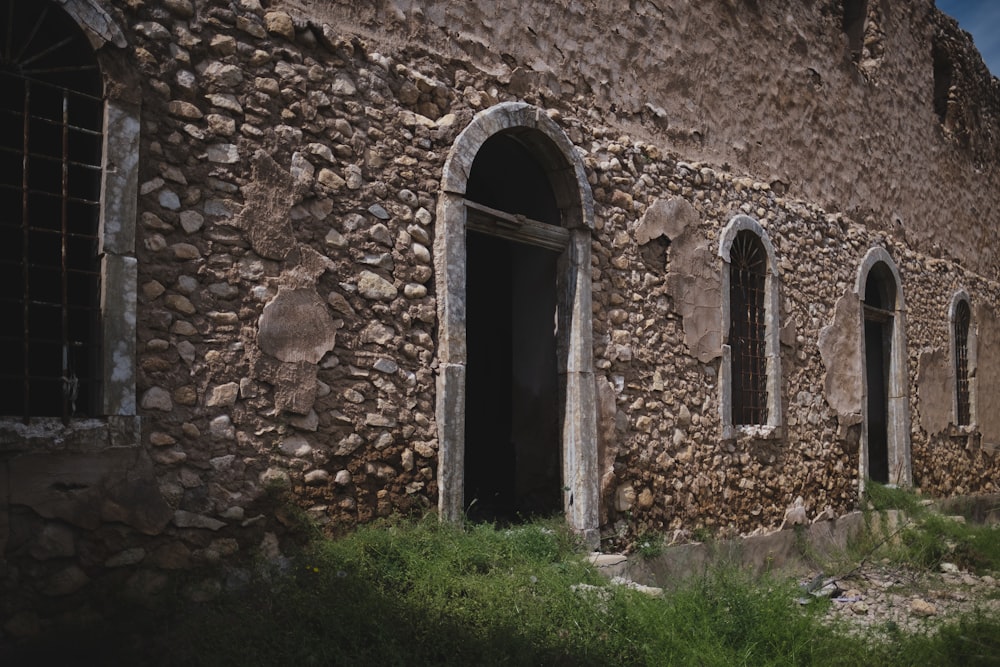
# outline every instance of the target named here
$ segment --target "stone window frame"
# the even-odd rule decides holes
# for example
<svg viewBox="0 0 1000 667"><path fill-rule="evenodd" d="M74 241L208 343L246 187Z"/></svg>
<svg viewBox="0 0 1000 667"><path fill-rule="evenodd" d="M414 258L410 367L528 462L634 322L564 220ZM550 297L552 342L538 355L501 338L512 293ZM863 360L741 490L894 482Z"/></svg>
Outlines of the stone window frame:
<svg viewBox="0 0 1000 667"><path fill-rule="evenodd" d="M774 247L767 232L755 218L741 214L733 217L721 232L718 253L724 264L721 274L722 343L722 360L719 371L720 413L723 439L732 440L744 435L760 438L782 438L783 419L781 393L780 334L780 280ZM767 254L767 272L765 282L765 347L766 361L767 423L762 425L737 425L732 422L732 351L728 338L731 322L730 283L731 248L740 231L750 231L758 237Z"/></svg>
<svg viewBox="0 0 1000 667"><path fill-rule="evenodd" d="M117 97L115 93L127 94L128 86L117 85L109 79L111 71L120 71L108 59L119 59L120 53L109 54L110 47L121 49L127 45L124 33L108 13L92 0L50 0L55 9L63 11L76 22L94 49L104 81L104 109L98 257L101 275L100 293L102 374L101 417L72 418L65 425L60 417L33 417L27 425L18 417L0 417L0 447L18 449L24 446L51 446L55 443L62 448L89 451L108 447L137 446L140 442L140 421L136 407L136 321L138 266L135 252L139 159L140 115L138 105Z"/></svg>
<svg viewBox="0 0 1000 667"><path fill-rule="evenodd" d="M479 112L454 141L444 165L435 226L434 259L438 320L436 415L438 435L438 506L441 519L458 522L464 515L464 487L466 343L466 283L467 273L465 192L474 159L482 145L498 131L536 132L546 140L533 144L539 164L549 173L553 190L570 240L558 258L557 310L559 337L557 343L558 365L564 399L561 450L562 462L563 506L567 522L594 548L599 543L596 401L596 388L593 369L591 245L594 220L593 198L580 155L562 129L541 109L523 102L505 102Z"/></svg>
<svg viewBox="0 0 1000 667"><path fill-rule="evenodd" d="M970 435L978 432L977 408L977 392L978 338L976 330L976 323L970 297L965 289L960 289L953 295L949 308L950 366L954 375L954 389L952 393L953 407L953 425L958 435ZM958 403L958 372L957 363L958 341L955 335L955 327L958 308L963 301L969 309L969 327L966 340L969 412L969 423L963 425L958 423L959 408Z"/></svg>
<svg viewBox="0 0 1000 667"><path fill-rule="evenodd" d="M866 359L864 328L864 300L868 277L874 267L881 263L887 267L895 283L895 298L889 372L888 430L889 483L899 486L912 486L911 427L906 339L906 310L902 280L896 264L884 248L877 246L868 250L858 268L855 285L855 295L859 299L858 320L859 343L861 352L862 414L862 430L859 461L859 486L862 494L868 474L868 444L867 381L864 366Z"/></svg>

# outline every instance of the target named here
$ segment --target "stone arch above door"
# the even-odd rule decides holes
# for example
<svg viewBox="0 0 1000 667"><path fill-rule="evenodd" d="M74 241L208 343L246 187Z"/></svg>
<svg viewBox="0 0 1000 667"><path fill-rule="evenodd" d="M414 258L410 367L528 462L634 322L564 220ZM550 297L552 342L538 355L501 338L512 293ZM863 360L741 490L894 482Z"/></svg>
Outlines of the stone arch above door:
<svg viewBox="0 0 1000 667"><path fill-rule="evenodd" d="M466 236L467 208L465 194L472 166L481 147L490 137L502 132L518 136L547 175L560 212L560 226L568 232L568 241L558 260L558 371L563 380L564 403L562 432L563 506L568 523L595 545L598 537L598 490L595 386L593 377L590 257L594 213L592 195L581 160L564 132L543 110L525 103L503 103L480 112L456 139L445 163L435 225L434 262L438 311L438 363L436 416L439 440L438 493L441 518L456 521L464 512L465 397L467 352L466 341L466 293L467 271Z"/></svg>

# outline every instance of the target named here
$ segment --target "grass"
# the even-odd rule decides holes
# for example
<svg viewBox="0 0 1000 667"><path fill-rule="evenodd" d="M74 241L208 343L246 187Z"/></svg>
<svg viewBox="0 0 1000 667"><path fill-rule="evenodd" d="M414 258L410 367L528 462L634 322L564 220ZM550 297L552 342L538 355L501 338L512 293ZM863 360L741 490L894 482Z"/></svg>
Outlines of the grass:
<svg viewBox="0 0 1000 667"><path fill-rule="evenodd" d="M935 635L896 636L893 641L882 644L873 651L870 664L943 666L994 667L1000 663L1000 622L995 618L985 618L970 615L945 625Z"/></svg>
<svg viewBox="0 0 1000 667"><path fill-rule="evenodd" d="M906 518L898 528L892 528L884 520L878 530L870 530L858 537L852 546L851 556L859 561L867 550L869 556L876 554L895 563L921 568L936 569L944 562L949 562L962 568L981 573L1000 572L1000 528L968 522L958 518L943 515L933 510L911 489L896 488L869 482L866 486L867 516L869 527L873 526L872 511L884 515L887 510L895 509L904 512Z"/></svg>
<svg viewBox="0 0 1000 667"><path fill-rule="evenodd" d="M594 665L730 665L813 664L840 643L833 632L814 621L819 610L804 611L794 603L795 585L777 580L756 581L736 568L709 572L662 600L606 584L583 559L565 528L544 523L503 530L480 524L462 528L427 520L414 523L392 522L365 527L344 540L316 542L292 574L275 586L256 586L242 601L225 601L205 608L182 630L188 650L178 658L186 664L226 665L315 664L445 665L493 664Z"/></svg>
<svg viewBox="0 0 1000 667"><path fill-rule="evenodd" d="M1000 619L970 618L951 624L932 637L900 636L892 643L854 640L820 620L826 601L800 607L796 583L776 577L755 578L734 566L716 566L658 599L607 583L586 563L573 536L559 523L538 523L505 529L483 524L460 526L441 524L432 517L421 520L392 519L363 527L340 540L314 539L283 572L260 564L245 584L206 604L185 602L154 615L131 614L124 626L99 625L77 635L61 635L56 643L49 637L24 649L25 664L64 664L304 665L832 665L986 664L1000 654Z"/></svg>
<svg viewBox="0 0 1000 667"><path fill-rule="evenodd" d="M911 517L918 518L922 516L928 511L923 499L910 488L885 485L867 479L865 486L865 500L868 508L879 512L892 509L903 511Z"/></svg>

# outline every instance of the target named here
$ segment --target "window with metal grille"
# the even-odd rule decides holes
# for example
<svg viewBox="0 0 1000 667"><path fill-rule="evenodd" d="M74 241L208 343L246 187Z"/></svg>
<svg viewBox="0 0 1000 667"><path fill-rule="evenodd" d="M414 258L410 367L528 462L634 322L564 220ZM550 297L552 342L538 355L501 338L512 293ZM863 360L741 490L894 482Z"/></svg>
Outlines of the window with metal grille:
<svg viewBox="0 0 1000 667"><path fill-rule="evenodd" d="M966 300L960 300L956 306L954 320L954 337L956 388L956 417L958 425L971 425L971 418L970 383L969 372L969 347L968 343L971 318L970 306Z"/></svg>
<svg viewBox="0 0 1000 667"><path fill-rule="evenodd" d="M732 422L738 425L758 425L767 423L767 403L765 295L767 256L760 239L752 231L742 230L735 236L730 253L730 317L729 343L731 347L732 385Z"/></svg>
<svg viewBox="0 0 1000 667"><path fill-rule="evenodd" d="M77 26L55 3L0 0L0 15L5 23L0 31L0 304L5 314L0 320L0 414L24 418L48 416L94 416L100 412L101 376L99 225L102 171L103 119L102 78L89 42Z"/></svg>

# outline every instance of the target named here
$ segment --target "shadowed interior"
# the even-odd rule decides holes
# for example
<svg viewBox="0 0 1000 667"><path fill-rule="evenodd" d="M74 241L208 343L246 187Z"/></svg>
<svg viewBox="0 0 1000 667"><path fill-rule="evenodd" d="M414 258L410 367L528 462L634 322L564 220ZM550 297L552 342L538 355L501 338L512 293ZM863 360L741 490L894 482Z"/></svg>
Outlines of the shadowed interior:
<svg viewBox="0 0 1000 667"><path fill-rule="evenodd" d="M552 514L560 509L560 467L559 386L556 358L557 333L555 327L558 252L471 231L467 235L467 342L465 496L467 512L474 519L508 521L540 514ZM467 198L482 205L558 226L559 212L546 173L533 158L528 146L512 134L501 133L488 140L478 152L468 183Z"/></svg>

